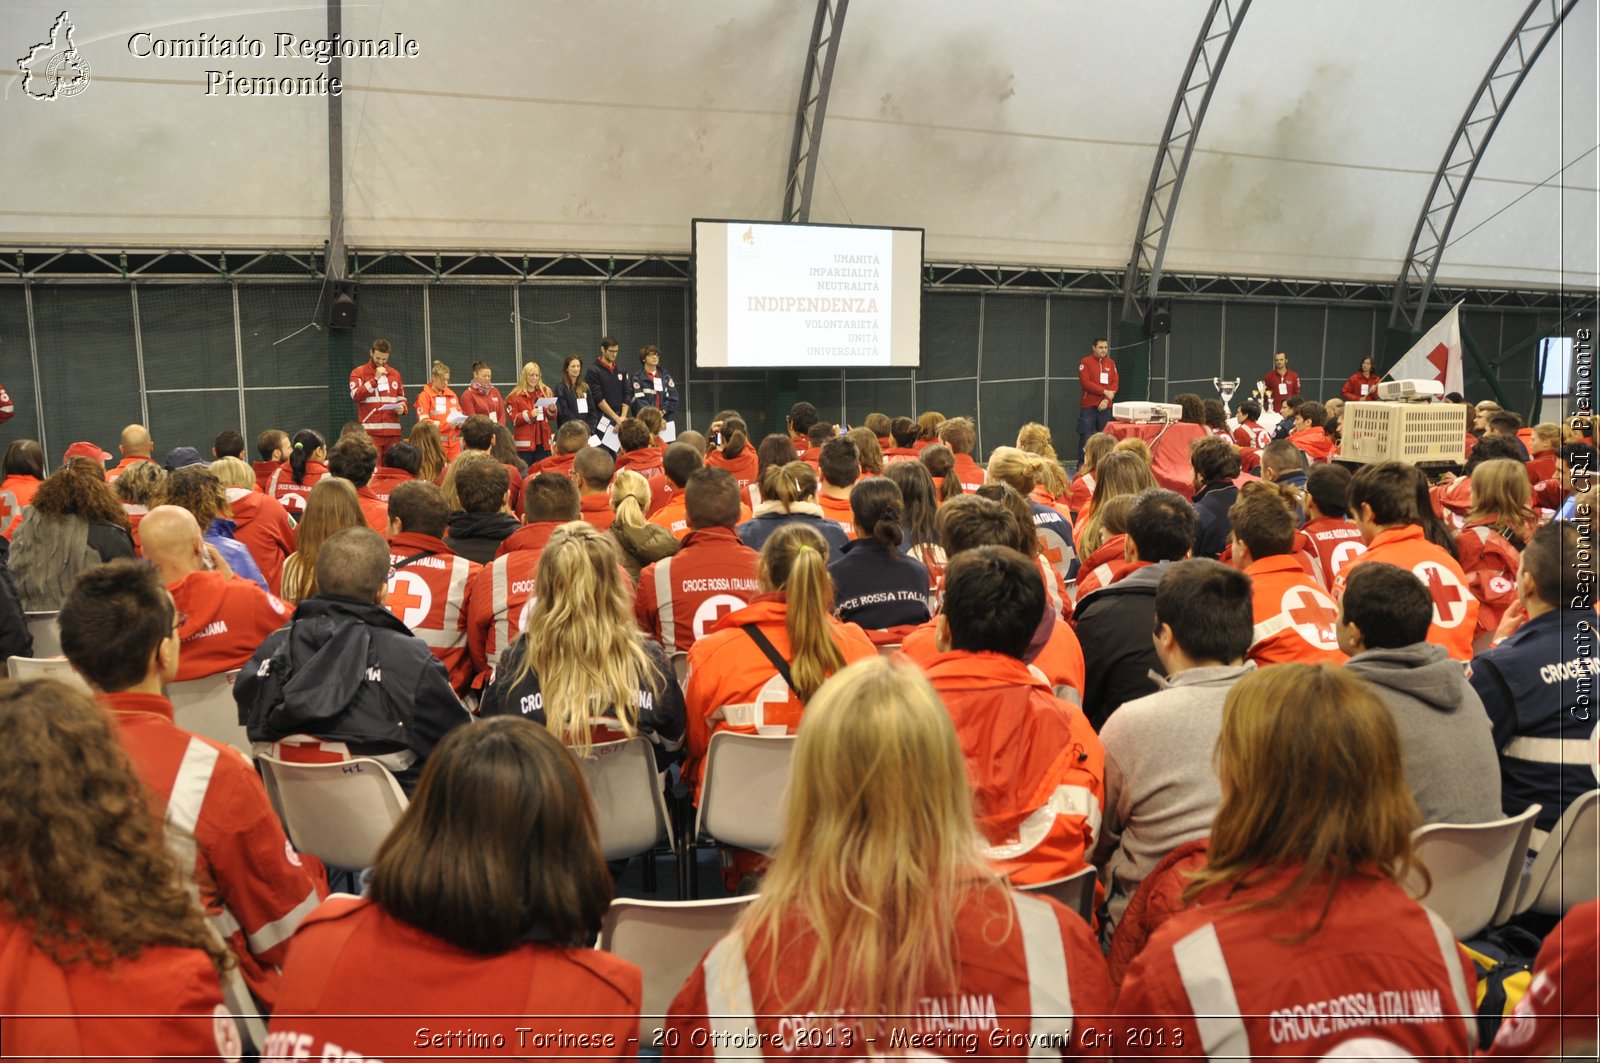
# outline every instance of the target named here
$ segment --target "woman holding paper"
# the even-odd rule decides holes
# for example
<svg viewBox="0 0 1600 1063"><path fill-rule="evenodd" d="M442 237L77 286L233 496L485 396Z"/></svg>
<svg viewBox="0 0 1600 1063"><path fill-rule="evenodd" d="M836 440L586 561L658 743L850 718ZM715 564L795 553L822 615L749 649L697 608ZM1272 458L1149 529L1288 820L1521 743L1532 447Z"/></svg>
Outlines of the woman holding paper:
<svg viewBox="0 0 1600 1063"><path fill-rule="evenodd" d="M531 466L549 455L552 432L551 423L555 415L556 400L550 388L543 384L541 367L535 362L524 363L519 381L506 399L506 418L515 438L517 454Z"/></svg>
<svg viewBox="0 0 1600 1063"><path fill-rule="evenodd" d="M432 422L438 429L446 464L460 452L459 424L465 418L461 413L457 394L449 387L450 367L441 361L433 361L430 383L422 389L417 398L416 409L419 418Z"/></svg>
<svg viewBox="0 0 1600 1063"><path fill-rule="evenodd" d="M1369 356L1362 359L1358 372L1350 377L1343 386L1341 393L1346 402L1373 401L1378 398L1378 385L1381 379L1376 375L1373 358Z"/></svg>
<svg viewBox="0 0 1600 1063"><path fill-rule="evenodd" d="M584 366L579 356L569 356L563 363L561 379L555 387L557 427L570 421L577 420L593 425L588 394L588 385L583 379Z"/></svg>
<svg viewBox="0 0 1600 1063"><path fill-rule="evenodd" d="M502 394L491 384L492 370L486 362L476 361L472 363L472 381L467 390L461 396L461 412L467 416L484 415L497 424L506 423L506 412Z"/></svg>

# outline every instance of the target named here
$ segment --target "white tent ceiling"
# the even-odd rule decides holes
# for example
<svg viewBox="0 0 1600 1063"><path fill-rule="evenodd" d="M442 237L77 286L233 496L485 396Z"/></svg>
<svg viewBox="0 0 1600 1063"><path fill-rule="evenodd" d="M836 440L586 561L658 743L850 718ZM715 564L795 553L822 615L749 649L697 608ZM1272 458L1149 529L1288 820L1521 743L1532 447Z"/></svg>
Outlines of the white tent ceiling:
<svg viewBox="0 0 1600 1063"><path fill-rule="evenodd" d="M808 0L367 0L345 0L345 36L415 38L419 58L345 61L346 242L361 247L686 251L691 217L778 217L813 6ZM1117 267L1127 262L1157 142L1206 5L1158 0L973 4L947 0L853 0L842 33L811 220L926 227L929 259ZM325 5L113 0L73 4L69 12L93 81L81 95L46 103L24 97L14 59L46 36L64 1L10 0L0 12L7 76L0 83L0 142L10 163L0 183L0 242L228 246L321 243L328 230L325 100L206 96L206 69L256 76L314 76L325 67L271 56L276 32L324 36ZM1255 0L1220 80L1183 191L1166 261L1168 270L1393 279L1455 123L1524 5L1518 0L1348 0L1337 5ZM1591 287L1596 284L1597 0L1581 0L1512 103L1473 181L1439 274L1450 282ZM128 39L141 30L160 38L255 37L266 43L264 59L135 58Z"/></svg>

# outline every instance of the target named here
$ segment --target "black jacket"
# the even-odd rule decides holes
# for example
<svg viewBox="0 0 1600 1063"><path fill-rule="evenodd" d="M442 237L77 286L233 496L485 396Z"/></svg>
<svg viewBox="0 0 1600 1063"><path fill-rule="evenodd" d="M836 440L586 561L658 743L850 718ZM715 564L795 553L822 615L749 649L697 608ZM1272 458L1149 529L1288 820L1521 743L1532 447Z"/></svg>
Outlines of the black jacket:
<svg viewBox="0 0 1600 1063"><path fill-rule="evenodd" d="M395 774L408 794L412 792L426 758L445 733L471 719L451 688L447 671L426 645L382 606L319 594L300 603L289 624L269 636L241 672L233 691L241 720L252 742L271 742L302 733L321 740L346 743L354 754L376 756L410 750L417 757L410 767Z"/></svg>
<svg viewBox="0 0 1600 1063"><path fill-rule="evenodd" d="M471 513L456 511L451 514L444 540L447 547L455 554L481 564L488 564L494 559L503 541L523 525L513 515L498 511L491 513Z"/></svg>
<svg viewBox="0 0 1600 1063"><path fill-rule="evenodd" d="M884 629L904 625L920 625L929 619L930 578L927 568L919 561L901 554L872 539L857 539L846 544L840 555L828 563L828 569L834 585L835 613L841 621L855 623L865 628Z"/></svg>
<svg viewBox="0 0 1600 1063"><path fill-rule="evenodd" d="M645 648L655 668L655 689L641 689L637 695L637 730L652 741L658 770L666 770L682 746L686 723L685 701L675 674L659 645L647 641ZM496 671L496 679L484 692L479 711L481 717L518 714L542 726L546 723L538 677L533 672L519 681L513 681L524 664L526 642L520 636L502 653ZM613 734L594 734L591 739L596 742L616 740L624 736L620 732ZM606 709L605 715L615 719L615 706Z"/></svg>
<svg viewBox="0 0 1600 1063"><path fill-rule="evenodd" d="M20 603L20 596L4 560L5 551L0 548L0 661L14 656L31 657L33 653L33 639Z"/></svg>
<svg viewBox="0 0 1600 1063"><path fill-rule="evenodd" d="M1194 503L1198 518L1196 535L1192 553L1194 557L1217 559L1227 547L1232 525L1227 512L1238 498L1238 488L1229 480L1209 482L1195 494Z"/></svg>
<svg viewBox="0 0 1600 1063"><path fill-rule="evenodd" d="M1094 591L1075 604L1076 631L1088 666L1083 708L1097 732L1119 705L1158 690L1149 672L1164 673L1152 640L1156 588L1168 565L1161 563L1137 569L1117 582Z"/></svg>
<svg viewBox="0 0 1600 1063"><path fill-rule="evenodd" d="M563 382L554 386L552 390L556 400L557 428L562 424L575 420L593 424L588 411L580 412L578 408L579 396Z"/></svg>

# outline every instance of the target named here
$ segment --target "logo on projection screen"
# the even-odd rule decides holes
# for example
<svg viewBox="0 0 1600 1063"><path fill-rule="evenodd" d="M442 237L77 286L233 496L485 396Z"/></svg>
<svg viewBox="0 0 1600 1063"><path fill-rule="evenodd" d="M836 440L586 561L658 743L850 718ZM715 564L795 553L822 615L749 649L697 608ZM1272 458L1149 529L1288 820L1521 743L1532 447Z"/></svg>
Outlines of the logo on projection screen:
<svg viewBox="0 0 1600 1063"><path fill-rule="evenodd" d="M34 99L50 102L79 94L86 89L90 81L90 67L73 42L74 26L64 9L51 26L48 39L29 48L28 52L16 61L23 75L21 86L25 94Z"/></svg>

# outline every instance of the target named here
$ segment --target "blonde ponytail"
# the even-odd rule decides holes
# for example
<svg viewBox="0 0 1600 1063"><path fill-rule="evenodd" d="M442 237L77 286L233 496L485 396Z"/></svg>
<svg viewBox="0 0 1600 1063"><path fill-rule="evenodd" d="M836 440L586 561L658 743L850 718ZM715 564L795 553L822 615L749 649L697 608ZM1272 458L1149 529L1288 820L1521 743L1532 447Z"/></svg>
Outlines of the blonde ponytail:
<svg viewBox="0 0 1600 1063"><path fill-rule="evenodd" d="M790 669L796 694L802 702L808 701L828 677L846 664L830 628L833 590L827 568L828 546L819 533L803 524L789 524L775 531L762 549L760 566L762 586L785 593L786 601L785 627L790 645Z"/></svg>
<svg viewBox="0 0 1600 1063"><path fill-rule="evenodd" d="M646 511L650 498L650 490L648 482L642 475L631 470L624 470L616 474L611 487L611 504L618 523L631 528L643 528L646 523Z"/></svg>

